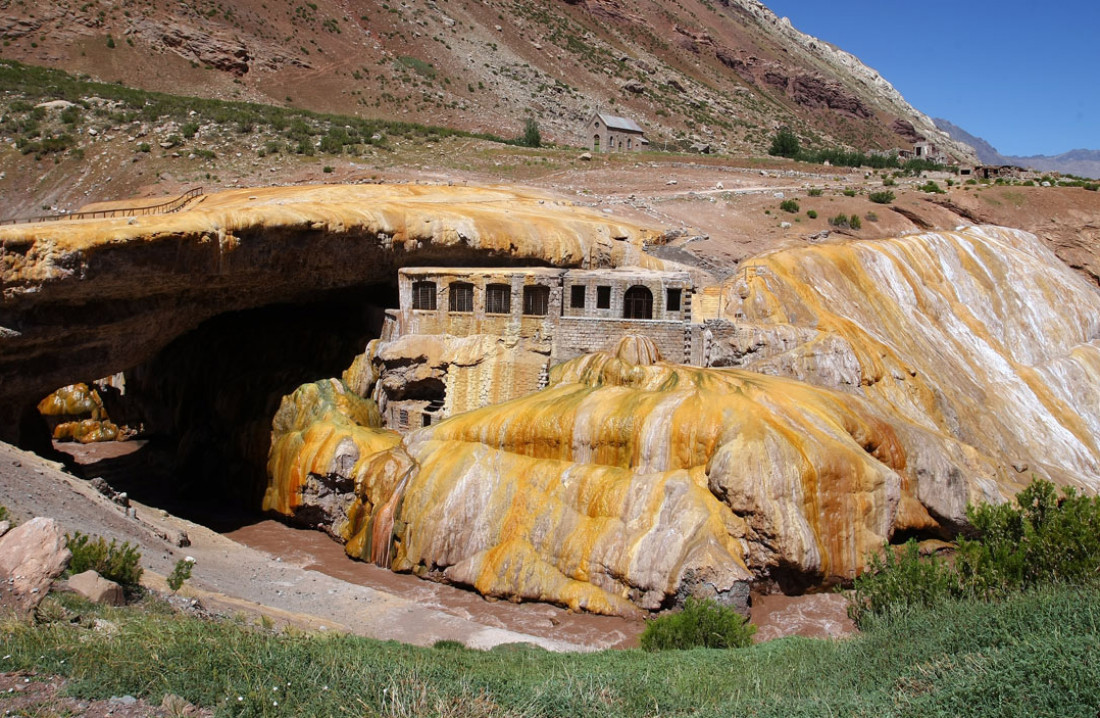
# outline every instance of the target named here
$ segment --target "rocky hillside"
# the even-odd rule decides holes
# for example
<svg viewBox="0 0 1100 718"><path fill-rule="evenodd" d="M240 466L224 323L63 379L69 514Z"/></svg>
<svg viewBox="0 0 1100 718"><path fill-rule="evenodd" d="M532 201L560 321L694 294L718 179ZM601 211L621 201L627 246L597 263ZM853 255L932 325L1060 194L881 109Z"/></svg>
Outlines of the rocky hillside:
<svg viewBox="0 0 1100 718"><path fill-rule="evenodd" d="M850 55L799 32L755 0L685 0L679 3L625 3L620 0L480 0L379 2L375 0L247 0L226 4L213 0L161 3L150 0L55 0L51 2L3 2L0 57L87 74L101 80L178 94L256 101L292 107L517 135L527 117L537 118L547 139L564 144L582 144L578 125L596 109L637 118L655 143L686 146L700 142L741 155L765 151L777 125L792 125L812 147L846 145L865 150L905 146L921 134L947 146L951 142L874 71ZM970 152L959 144L954 150L961 156Z"/></svg>

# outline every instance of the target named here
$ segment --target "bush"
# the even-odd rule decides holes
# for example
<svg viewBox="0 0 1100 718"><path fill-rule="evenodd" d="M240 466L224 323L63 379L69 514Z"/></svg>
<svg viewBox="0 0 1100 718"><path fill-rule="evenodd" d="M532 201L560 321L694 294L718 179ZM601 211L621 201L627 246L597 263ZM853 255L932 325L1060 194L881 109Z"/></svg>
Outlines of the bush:
<svg viewBox="0 0 1100 718"><path fill-rule="evenodd" d="M144 153L149 153L151 150L151 146L146 142L141 142L138 147L138 151Z"/></svg>
<svg viewBox="0 0 1100 718"><path fill-rule="evenodd" d="M9 513L6 507L0 504L0 521L9 521Z"/></svg>
<svg viewBox="0 0 1100 718"><path fill-rule="evenodd" d="M880 220L876 212L871 211L864 215L864 219L870 222L876 222Z"/></svg>
<svg viewBox="0 0 1100 718"><path fill-rule="evenodd" d="M535 148L541 147L541 133L537 121L531 118L526 118L524 132L520 142L523 146Z"/></svg>
<svg viewBox="0 0 1100 718"><path fill-rule="evenodd" d="M896 180L892 177L888 176L883 178L883 186L892 186L896 185Z"/></svg>
<svg viewBox="0 0 1100 718"><path fill-rule="evenodd" d="M812 188L808 191L808 195L812 197L817 197L822 196L823 192L823 188Z"/></svg>
<svg viewBox="0 0 1100 718"><path fill-rule="evenodd" d="M167 578L167 583L169 587L173 592L177 592L182 586L185 581L191 578L194 560L191 556L177 561L172 572Z"/></svg>
<svg viewBox="0 0 1100 718"><path fill-rule="evenodd" d="M814 210L813 211L812 209L807 211L807 216L811 219L815 219L818 217L818 213Z"/></svg>
<svg viewBox="0 0 1100 718"><path fill-rule="evenodd" d="M925 184L918 187L919 190L927 193L940 194L944 194L947 192L940 187L935 181L929 180Z"/></svg>
<svg viewBox="0 0 1100 718"><path fill-rule="evenodd" d="M788 128L784 126L773 139L769 152L770 155L791 158L797 157L801 151L800 143L797 136Z"/></svg>
<svg viewBox="0 0 1100 718"><path fill-rule="evenodd" d="M800 206L798 202L792 199L788 199L783 201L780 205L780 209L789 213L798 213L800 210Z"/></svg>
<svg viewBox="0 0 1100 718"><path fill-rule="evenodd" d="M1060 498L1053 483L1038 479L1017 495L1015 504L968 506L967 517L977 535L973 538L960 538L953 566L930 559L920 559L915 541L910 541L898 557L888 547L884 558L870 557L865 572L856 579L848 614L858 622L867 616L905 610L916 605L930 606L951 596L991 600L1019 591L1059 584L1092 585L1100 581L1100 497L1079 496L1073 488L1066 488Z"/></svg>
<svg viewBox="0 0 1100 718"><path fill-rule="evenodd" d="M323 167L323 173L329 174L330 173L334 172L334 168L335 167L327 165Z"/></svg>
<svg viewBox="0 0 1100 718"><path fill-rule="evenodd" d="M871 202L881 204L888 204L896 199L896 195L891 191L879 191L870 193L868 197Z"/></svg>
<svg viewBox="0 0 1100 718"><path fill-rule="evenodd" d="M857 193L855 189L850 188L848 189L843 190L843 195L847 197L855 197Z"/></svg>
<svg viewBox="0 0 1100 718"><path fill-rule="evenodd" d="M140 564L141 555L136 546L132 546L126 541L120 547L114 539L108 544L103 537L93 537L78 532L66 536L69 550L73 553L68 569L73 575L93 569L102 577L120 584L125 589L132 591L138 587L143 570Z"/></svg>
<svg viewBox="0 0 1100 718"><path fill-rule="evenodd" d="M862 225L860 217L856 214L852 214L849 218L849 226L854 230L860 230Z"/></svg>
<svg viewBox="0 0 1100 718"><path fill-rule="evenodd" d="M840 214L829 219L828 221L831 226L844 229L849 228L849 217L845 214Z"/></svg>
<svg viewBox="0 0 1100 718"><path fill-rule="evenodd" d="M719 648L734 648L750 646L756 627L747 623L747 619L731 608L720 605L710 599L700 600L690 596L680 611L648 621L640 639L641 647L647 651L689 649L696 647Z"/></svg>

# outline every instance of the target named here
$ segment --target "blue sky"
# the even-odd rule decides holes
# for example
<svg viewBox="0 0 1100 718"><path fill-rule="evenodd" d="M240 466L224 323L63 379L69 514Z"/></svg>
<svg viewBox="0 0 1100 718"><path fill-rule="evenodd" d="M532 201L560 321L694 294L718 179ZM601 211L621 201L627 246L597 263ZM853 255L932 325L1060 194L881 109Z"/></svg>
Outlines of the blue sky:
<svg viewBox="0 0 1100 718"><path fill-rule="evenodd" d="M850 52L881 73L919 110L932 117L942 117L989 142L1005 155L1057 154L1076 148L1100 149L1100 2L1096 0L1048 0L1041 2L1014 0L926 0L920 4L890 0L762 0L776 15L789 17L795 27Z"/></svg>

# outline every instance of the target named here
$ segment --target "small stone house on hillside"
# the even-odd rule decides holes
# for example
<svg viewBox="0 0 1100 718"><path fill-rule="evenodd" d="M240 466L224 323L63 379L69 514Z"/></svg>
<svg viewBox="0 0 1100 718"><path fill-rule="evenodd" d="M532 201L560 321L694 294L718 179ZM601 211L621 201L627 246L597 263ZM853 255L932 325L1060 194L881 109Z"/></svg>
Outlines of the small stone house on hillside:
<svg viewBox="0 0 1100 718"><path fill-rule="evenodd" d="M594 152L638 151L649 144L644 134L644 130L632 119L596 112L587 122L585 131L590 149Z"/></svg>

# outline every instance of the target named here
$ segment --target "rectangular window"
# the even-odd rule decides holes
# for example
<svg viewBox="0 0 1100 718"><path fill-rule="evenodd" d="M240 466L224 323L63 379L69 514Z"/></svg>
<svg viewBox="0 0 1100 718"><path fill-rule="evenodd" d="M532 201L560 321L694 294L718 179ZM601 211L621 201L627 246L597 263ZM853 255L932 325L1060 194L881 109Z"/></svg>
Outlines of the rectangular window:
<svg viewBox="0 0 1100 718"><path fill-rule="evenodd" d="M571 287L570 302L570 307L573 308L583 309L585 307L586 291L586 285L575 285Z"/></svg>
<svg viewBox="0 0 1100 718"><path fill-rule="evenodd" d="M486 289L486 313L493 314L511 314L510 297L510 286L501 284L489 284Z"/></svg>
<svg viewBox="0 0 1100 718"><path fill-rule="evenodd" d="M681 308L682 289L676 288L667 289L666 312L679 312Z"/></svg>
<svg viewBox="0 0 1100 718"><path fill-rule="evenodd" d="M468 283L460 282L455 282L449 285L449 311L454 312L473 312L473 285Z"/></svg>
<svg viewBox="0 0 1100 718"><path fill-rule="evenodd" d="M523 290L523 315L544 316L548 315L549 301L549 287L538 285L525 286Z"/></svg>
<svg viewBox="0 0 1100 718"><path fill-rule="evenodd" d="M597 309L610 309L611 305L611 286L597 286Z"/></svg>
<svg viewBox="0 0 1100 718"><path fill-rule="evenodd" d="M436 283L431 281L418 281L413 283L412 288L413 293L412 302L412 308L416 310L436 310Z"/></svg>

